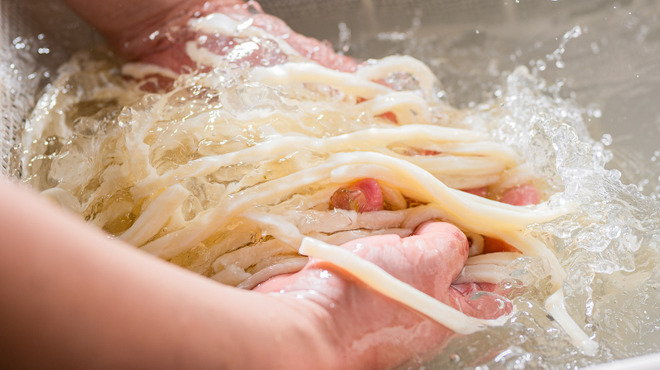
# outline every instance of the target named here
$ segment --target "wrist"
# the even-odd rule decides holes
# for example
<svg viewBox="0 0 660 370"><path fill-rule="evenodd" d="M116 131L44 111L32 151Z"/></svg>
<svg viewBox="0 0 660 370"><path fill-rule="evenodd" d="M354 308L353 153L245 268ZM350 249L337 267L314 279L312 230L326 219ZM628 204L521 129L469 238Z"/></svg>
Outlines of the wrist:
<svg viewBox="0 0 660 370"><path fill-rule="evenodd" d="M283 357L290 361L283 368L296 368L307 369L311 368L322 369L331 369L346 368L346 364L341 339L336 327L331 313L320 304L295 294L288 294L272 293L268 294L278 302L279 307L287 312L284 316L289 322L286 326L286 332L282 340L288 342L288 346L280 346L278 350L284 350L293 352Z"/></svg>

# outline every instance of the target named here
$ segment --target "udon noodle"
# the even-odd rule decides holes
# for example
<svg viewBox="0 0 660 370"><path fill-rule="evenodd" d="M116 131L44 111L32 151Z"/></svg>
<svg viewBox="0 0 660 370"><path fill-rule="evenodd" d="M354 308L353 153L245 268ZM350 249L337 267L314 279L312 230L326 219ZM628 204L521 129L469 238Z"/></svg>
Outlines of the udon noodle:
<svg viewBox="0 0 660 370"><path fill-rule="evenodd" d="M78 54L67 63L39 101L23 135L20 156L24 180L95 225L145 251L226 284L248 289L275 275L300 270L310 255L333 262L383 293L435 319L458 333L470 333L489 325L502 325L508 317L487 321L469 317L400 282L368 262L333 246L363 236L386 234L408 235L422 222L437 218L457 225L471 240L471 256L457 282L500 282L508 276L505 267L522 254L511 252L482 254L484 238L493 238L513 246L524 255L541 258L550 270L552 291L545 308L585 352L594 352L597 346L564 310L562 293L563 269L543 240L527 232L528 226L553 220L572 211L571 204L514 206L462 191L486 187L493 198L511 186L533 182L547 201L550 189L526 167L516 152L463 121L464 112L441 102L436 93L439 82L425 65L412 57L396 56L367 61L353 73L326 68L295 51L284 40L248 23L218 13L191 21L189 25L198 35L233 37L237 45L225 56L208 49L200 38L187 43L186 52L203 70L176 75L161 67L136 63L121 65L103 52ZM384 194L385 208L369 212L331 207L332 194L363 179L375 179ZM255 51L286 54L286 62L269 64L267 55L255 65L244 58ZM147 92L155 74L174 79L171 89Z"/></svg>

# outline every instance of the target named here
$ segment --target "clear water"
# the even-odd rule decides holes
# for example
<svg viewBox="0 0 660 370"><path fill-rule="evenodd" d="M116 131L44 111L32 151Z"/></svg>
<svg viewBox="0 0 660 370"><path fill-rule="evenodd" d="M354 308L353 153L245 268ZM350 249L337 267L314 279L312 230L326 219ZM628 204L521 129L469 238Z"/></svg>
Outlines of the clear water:
<svg viewBox="0 0 660 370"><path fill-rule="evenodd" d="M568 339L546 314L536 292L544 286L538 284L514 299L520 311L508 326L454 339L446 349L425 367L430 368L576 368L660 351L660 268L660 128L660 112L653 98L660 89L660 7L652 1L583 3L541 16L511 19L507 22L483 22L467 24L425 24L419 12L411 11L411 17L394 31L383 31L362 39L353 39L351 51L361 56L398 53L411 54L423 60L432 67L443 83L442 97L454 105L473 108L472 120L480 120L493 136L517 148L537 172L547 178L558 193L551 201L578 204L577 213L551 223L532 227L531 233L549 233L548 244L554 247L568 275L564 288L569 312L602 347L595 357L584 355L570 345ZM522 11L516 1L506 6L513 12ZM516 68L522 65L530 72Z"/></svg>
<svg viewBox="0 0 660 370"><path fill-rule="evenodd" d="M437 8L412 5L380 23L377 29L364 31L364 25L347 23L353 29L349 54L362 58L375 57L399 53L412 55L426 62L442 80L446 99L454 105L462 107L472 106L501 95L506 83L506 76L518 66L527 66L534 75L544 80L548 92L569 100L584 110L584 122L592 138L605 142L614 156L606 167L621 170L623 182L637 185L643 193L657 200L660 193L660 120L655 97L660 88L660 3L645 0L623 1L557 2L553 1L521 2L511 0L482 4L470 1L462 2L464 9L455 4L438 3ZM388 13L384 11L374 16L380 19Z"/></svg>
<svg viewBox="0 0 660 370"><path fill-rule="evenodd" d="M474 108L468 119L477 120L497 138L519 149L537 172L547 178L560 194L551 201L579 203L579 211L553 223L533 226L531 233L548 233L548 244L554 247L568 273L565 289L569 311L602 346L596 357L585 356L571 346L568 339L546 314L538 293L545 288L542 280L514 298L520 313L508 326L457 338L439 355L428 364L427 368L572 368L660 351L660 268L660 197L660 111L655 102L660 88L660 8L652 1L604 2L600 1L544 17L516 18L507 22L485 22L474 24L428 25L420 12L413 10L400 26L392 26L381 32L361 36L347 23L340 27L341 50L358 57L379 56L396 53L412 54L428 63L443 82L442 97L454 105ZM31 54L49 44L37 38L24 45L32 45ZM30 81L49 77L47 69L37 69L39 75L24 77ZM508 6L516 12L521 5L512 1ZM519 65L527 66L529 73L515 69ZM22 39L12 46L21 51ZM491 110L492 105L503 106L502 110ZM516 281L507 282L514 290Z"/></svg>

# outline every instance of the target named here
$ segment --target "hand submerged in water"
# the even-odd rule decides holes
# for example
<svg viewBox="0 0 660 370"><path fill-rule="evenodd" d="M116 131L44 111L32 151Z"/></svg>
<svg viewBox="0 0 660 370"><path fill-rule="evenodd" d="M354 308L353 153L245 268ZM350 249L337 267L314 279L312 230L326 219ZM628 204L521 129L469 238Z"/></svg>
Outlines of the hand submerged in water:
<svg viewBox="0 0 660 370"><path fill-rule="evenodd" d="M423 361L430 354L440 349L454 333L442 325L374 291L338 268L323 261L311 259L305 268L299 272L291 275L274 277L253 289L262 292L277 292L282 299L301 300L313 303L304 307L318 311L317 316L333 334L333 339L340 355L341 363L352 368L390 368L416 356L416 360ZM346 243L342 247L377 265L402 281L470 316L487 319L493 319L511 312L511 304L495 294L475 294L479 292L494 290L491 284L451 284L460 272L468 256L468 242L464 234L453 225L442 222L427 222L419 227L414 235L404 238L394 235L373 236Z"/></svg>
<svg viewBox="0 0 660 370"><path fill-rule="evenodd" d="M322 261L311 260L304 270L292 275L275 277L259 286L256 291L274 293L268 295L306 316L313 315L316 327L324 329L334 351L337 367L368 368L386 368L398 365L415 355L422 360L442 347L453 334L449 329L414 311L375 292L336 267ZM498 317L509 312L512 308L495 295L475 295L476 292L493 290L493 286L476 284L451 285L454 279L461 270L467 258L468 248L465 235L452 225L444 223L428 223L419 227L415 234L403 239L395 235L377 236L346 243L343 247L380 266L394 276L443 302L472 316L489 319ZM99 28L122 56L130 60L154 63L177 72L193 62L185 55L184 42L198 39L199 35L186 33L182 27L192 15L196 17L220 11L238 19L252 16L257 27L266 29L274 35L283 36L294 49L313 60L330 67L349 71L355 69L356 63L349 58L337 55L325 44L296 34L279 19L261 13L255 3L242 4L236 1L191 2L184 8L179 8L176 2L168 1L170 7L148 19L126 18L126 24L108 22L111 26ZM235 42L230 38L212 38L209 42L218 43L217 53L222 53ZM147 8L153 0L139 6ZM273 54L273 62L278 61L278 54ZM264 55L252 55L258 60ZM85 17L93 22L93 17Z"/></svg>
<svg viewBox="0 0 660 370"><path fill-rule="evenodd" d="M220 55L228 54L241 41L228 37L192 32L187 26L188 20L219 12L239 21L250 20L251 24L266 31L270 34L285 40L298 53L327 67L345 71L354 71L357 64L352 58L335 53L330 44L300 35L287 26L282 20L264 13L257 2L236 0L190 0L186 1L172 0L147 0L128 5L128 2L101 2L82 0L64 0L86 20L102 33L113 50L124 60L154 64L178 73L190 68L197 68L185 52L187 42L194 41ZM255 50L245 60L252 63L268 59L271 65L283 63L287 60L285 54L276 52L267 56L268 50ZM200 35L205 40L200 42Z"/></svg>

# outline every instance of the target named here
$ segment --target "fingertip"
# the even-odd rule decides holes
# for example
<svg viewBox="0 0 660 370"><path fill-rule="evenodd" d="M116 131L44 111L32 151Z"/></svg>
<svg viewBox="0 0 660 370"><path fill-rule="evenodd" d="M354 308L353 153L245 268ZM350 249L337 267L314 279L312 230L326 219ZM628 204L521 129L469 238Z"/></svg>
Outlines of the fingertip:
<svg viewBox="0 0 660 370"><path fill-rule="evenodd" d="M452 224L446 222L434 221L427 221L418 226L413 235L438 234L447 236L451 236L455 237L460 245L464 246L466 250L469 249L469 244L466 236L459 228Z"/></svg>
<svg viewBox="0 0 660 370"><path fill-rule="evenodd" d="M463 284L452 284L450 290L453 295L457 296L460 308L463 312L471 316L478 317L484 319L494 319L510 314L513 310L513 303L502 295L497 294L498 290L496 284L476 283L465 283Z"/></svg>
<svg viewBox="0 0 660 370"><path fill-rule="evenodd" d="M418 226L415 231L414 234L437 233L435 232L442 233L462 233L457 227L450 223L439 221L426 221Z"/></svg>

